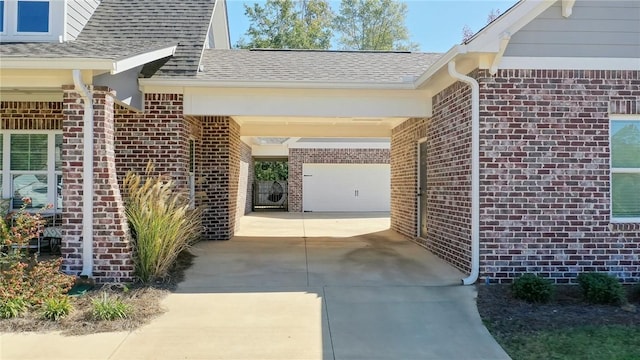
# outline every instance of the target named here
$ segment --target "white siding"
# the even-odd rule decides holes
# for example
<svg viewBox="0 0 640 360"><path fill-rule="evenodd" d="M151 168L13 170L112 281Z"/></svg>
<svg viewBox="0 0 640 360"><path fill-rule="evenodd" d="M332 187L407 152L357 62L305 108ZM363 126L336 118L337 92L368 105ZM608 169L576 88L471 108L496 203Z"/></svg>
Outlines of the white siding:
<svg viewBox="0 0 640 360"><path fill-rule="evenodd" d="M568 18L562 17L560 0L512 36L508 46L505 52L505 56L560 57L600 57L623 58L640 58L640 1L634 0L608 0L603 1L583 0L577 0L573 8L573 14Z"/></svg>
<svg viewBox="0 0 640 360"><path fill-rule="evenodd" d="M75 40L82 30L99 4L101 0L67 0L66 32L66 40Z"/></svg>

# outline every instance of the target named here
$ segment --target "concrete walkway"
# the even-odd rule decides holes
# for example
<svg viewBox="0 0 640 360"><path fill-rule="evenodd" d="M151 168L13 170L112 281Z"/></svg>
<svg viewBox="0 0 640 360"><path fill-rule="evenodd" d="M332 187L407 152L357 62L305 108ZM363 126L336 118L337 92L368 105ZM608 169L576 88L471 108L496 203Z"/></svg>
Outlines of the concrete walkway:
<svg viewBox="0 0 640 360"><path fill-rule="evenodd" d="M194 252L198 257L177 290L163 301L168 312L137 331L72 337L55 334L0 334L0 359L509 359L482 324L476 309L474 288L457 285L464 275L441 261L425 250L389 230L388 214L302 214L258 213L242 218L235 238L225 242L206 242L197 245Z"/></svg>

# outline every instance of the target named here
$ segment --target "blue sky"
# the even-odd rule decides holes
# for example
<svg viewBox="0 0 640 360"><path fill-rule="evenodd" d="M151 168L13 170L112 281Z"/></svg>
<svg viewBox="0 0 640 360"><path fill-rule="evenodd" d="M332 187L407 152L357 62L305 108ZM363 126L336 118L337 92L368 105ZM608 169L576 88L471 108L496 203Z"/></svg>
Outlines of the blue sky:
<svg viewBox="0 0 640 360"><path fill-rule="evenodd" d="M502 13L518 1L514 0L467 0L463 1L453 0L415 0L406 2L408 6L408 12L406 24L410 32L412 40L420 45L420 51L427 52L445 52L462 40L462 28L466 24L475 32L485 25L487 16L492 9L499 9ZM244 14L244 3L251 4L255 1L227 0L230 33L232 45L236 43L240 37L244 36L249 24ZM339 1L330 1L332 7L336 12L339 7Z"/></svg>

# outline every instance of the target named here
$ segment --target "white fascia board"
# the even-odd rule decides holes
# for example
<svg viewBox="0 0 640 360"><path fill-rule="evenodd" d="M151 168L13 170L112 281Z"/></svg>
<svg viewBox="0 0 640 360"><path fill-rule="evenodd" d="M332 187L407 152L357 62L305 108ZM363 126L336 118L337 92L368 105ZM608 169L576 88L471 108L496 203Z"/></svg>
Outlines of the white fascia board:
<svg viewBox="0 0 640 360"><path fill-rule="evenodd" d="M82 58L46 58L22 57L8 58L4 57L0 63L0 69L34 69L69 70L73 69L86 70L101 70L112 71L114 64L114 60L108 59Z"/></svg>
<svg viewBox="0 0 640 360"><path fill-rule="evenodd" d="M112 74L116 74L130 69L174 54L176 46L172 46L163 48L121 59L78 58L59 57L55 58L19 57L3 58L0 64L0 69L43 69L58 70L62 69L67 70L75 69L82 70L101 70L108 71Z"/></svg>
<svg viewBox="0 0 640 360"><path fill-rule="evenodd" d="M289 145L289 148L304 149L390 149L390 143L372 142L355 142L351 143L339 142L324 142L322 143L297 143Z"/></svg>
<svg viewBox="0 0 640 360"><path fill-rule="evenodd" d="M280 145L251 145L252 151L252 156L254 157L258 156L259 157L282 157L287 158L289 153L288 147Z"/></svg>
<svg viewBox="0 0 640 360"><path fill-rule="evenodd" d="M540 69L563 70L636 70L640 69L640 58L610 58L604 57L600 58L574 57L503 57L499 67L501 69L531 69L536 70Z"/></svg>
<svg viewBox="0 0 640 360"><path fill-rule="evenodd" d="M122 59L114 61L113 66L111 70L111 74L116 74L154 61L160 59L174 55L177 45L173 45L175 46L171 46L147 52Z"/></svg>
<svg viewBox="0 0 640 360"><path fill-rule="evenodd" d="M447 67L449 62L456 59L459 55L463 55L469 53L498 53L505 37L509 37L519 30L540 14L545 10L554 4L557 0L525 0L515 5L499 19L490 24L464 44L455 45L440 58L421 75L414 83L414 88L420 88L432 77Z"/></svg>
<svg viewBox="0 0 640 360"><path fill-rule="evenodd" d="M188 115L200 115L223 114L234 116L291 117L345 117L366 118L409 117L427 117L431 115L431 98L427 96L426 91L412 90L375 90L369 89L363 90L341 89L281 89L267 88L263 89L249 88L186 88L184 94L184 112Z"/></svg>
<svg viewBox="0 0 640 360"><path fill-rule="evenodd" d="M414 82L381 83L379 82L334 82L292 81L231 81L197 80L171 79L162 78L158 79L150 78L148 79L140 79L140 84L143 88L150 87L171 87L180 86L196 88L269 88L292 89L362 89L403 90L415 90Z"/></svg>
<svg viewBox="0 0 640 360"><path fill-rule="evenodd" d="M498 19L488 25L476 35L466 42L469 52L498 52L500 49L500 43L504 33L512 35L518 31L554 4L558 0L524 0L515 5Z"/></svg>

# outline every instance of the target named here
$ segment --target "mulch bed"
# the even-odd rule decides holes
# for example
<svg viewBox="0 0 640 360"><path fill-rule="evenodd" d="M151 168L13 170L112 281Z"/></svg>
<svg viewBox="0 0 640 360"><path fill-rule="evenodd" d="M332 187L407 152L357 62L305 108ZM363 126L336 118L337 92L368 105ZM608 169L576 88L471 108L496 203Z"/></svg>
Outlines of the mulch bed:
<svg viewBox="0 0 640 360"><path fill-rule="evenodd" d="M177 263L165 279L151 284L133 284L125 286L121 284L107 284L95 287L84 295L72 297L73 312L69 316L58 321L50 321L41 319L37 311L32 311L20 318L0 319L0 332L22 332L29 331L40 332L59 331L66 335L83 335L102 332L129 331L136 329L148 323L153 319L166 311L161 306L162 300L173 291L184 278L184 271L192 265L194 256L187 251L179 255ZM132 306L133 310L128 318L114 321L98 321L91 318L92 304L92 300L101 297L103 292L119 297Z"/></svg>
<svg viewBox="0 0 640 360"><path fill-rule="evenodd" d="M615 325L640 326L640 300L637 294L630 294L630 303L624 306L604 305L596 305L584 302L579 286L565 285L556 286L556 294L553 300L546 304L531 304L521 300L515 299L511 296L510 285L477 285L478 294L477 305L481 317L494 336L503 338L546 330L556 330L587 325ZM633 292L632 287L627 287L629 293Z"/></svg>

